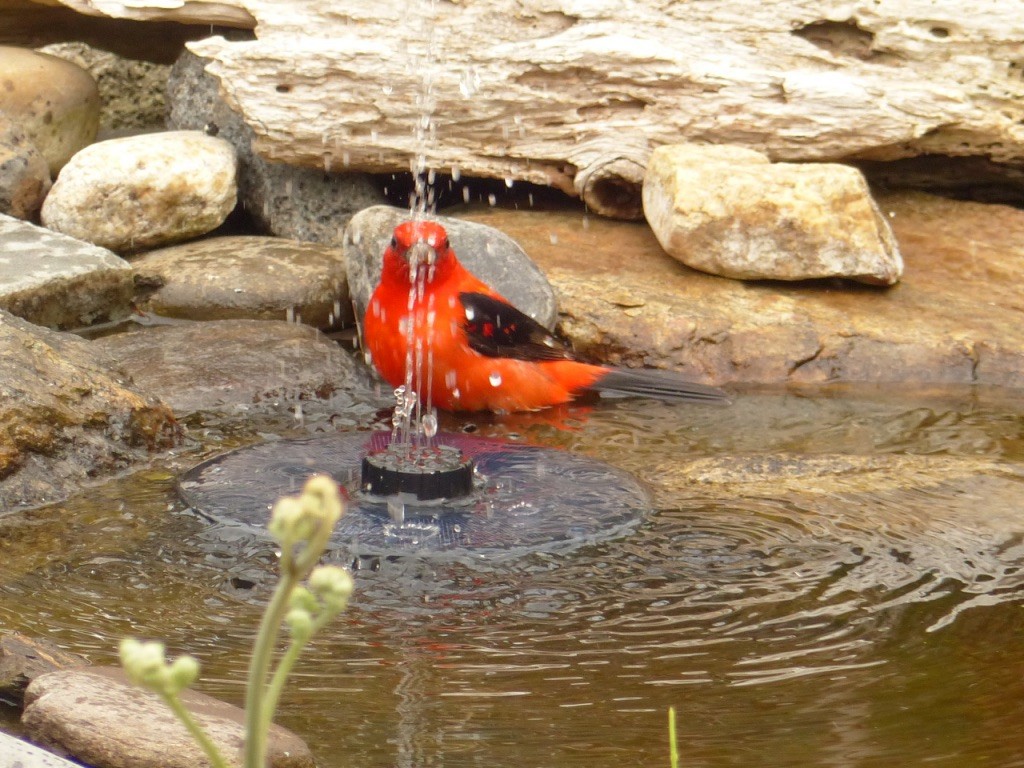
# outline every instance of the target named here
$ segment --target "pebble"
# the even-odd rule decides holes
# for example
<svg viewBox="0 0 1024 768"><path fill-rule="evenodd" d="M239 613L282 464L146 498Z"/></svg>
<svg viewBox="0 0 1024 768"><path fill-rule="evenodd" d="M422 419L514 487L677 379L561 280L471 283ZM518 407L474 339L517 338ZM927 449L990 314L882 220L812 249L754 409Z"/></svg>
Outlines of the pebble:
<svg viewBox="0 0 1024 768"><path fill-rule="evenodd" d="M51 175L55 176L74 154L94 141L99 126L100 102L97 85L91 75L81 67L57 57L18 47L0 46L0 109L24 128L30 139L47 161Z"/></svg>
<svg viewBox="0 0 1024 768"><path fill-rule="evenodd" d="M131 265L110 251L14 218L0 214L0 307L35 324L57 329L75 329L99 322L121 319L129 314L134 287Z"/></svg>
<svg viewBox="0 0 1024 768"><path fill-rule="evenodd" d="M499 230L482 224L440 216L431 216L445 227L453 248L462 264L479 278L502 294L518 308L550 329L557 318L557 302L554 291L544 274L515 240ZM386 206L374 206L360 212L353 217L345 231L344 248L350 291L357 318L362 319L372 292L380 278L383 253L397 224L410 218L408 210Z"/></svg>
<svg viewBox="0 0 1024 768"><path fill-rule="evenodd" d="M243 318L274 320L293 320L324 329L340 325L351 325L353 320L342 250L334 247L279 238L255 236L224 236L195 241L150 252L132 260L137 283L144 291L138 298L138 307L162 316L200 320Z"/></svg>
<svg viewBox="0 0 1024 768"><path fill-rule="evenodd" d="M121 669L111 666L52 672L35 679L26 691L26 708L22 720L29 737L35 742L88 765L128 768L192 768L208 764L204 754L172 712L159 697L130 683ZM192 690L184 690L180 698L232 766L238 764L238 754L244 742L244 710ZM270 729L267 751L267 765L271 768L315 768L312 754L300 737L275 723Z"/></svg>
<svg viewBox="0 0 1024 768"><path fill-rule="evenodd" d="M47 227L121 253L175 243L208 233L220 225L236 204L236 163L234 150L229 142L194 131L174 131L139 135L98 142L77 153L61 172L42 207L42 221Z"/></svg>
<svg viewBox="0 0 1024 768"><path fill-rule="evenodd" d="M904 265L892 231L873 200L862 174L851 166L821 163L770 163L765 155L741 148L694 145L666 145L655 150L648 165L643 188L644 213L659 242L670 255L694 269L731 278L751 280L801 280L838 277L876 285L892 285L900 279Z"/></svg>
<svg viewBox="0 0 1024 768"><path fill-rule="evenodd" d="M50 172L46 160L21 126L0 112L0 213L29 221L37 216L46 194L51 186Z"/></svg>

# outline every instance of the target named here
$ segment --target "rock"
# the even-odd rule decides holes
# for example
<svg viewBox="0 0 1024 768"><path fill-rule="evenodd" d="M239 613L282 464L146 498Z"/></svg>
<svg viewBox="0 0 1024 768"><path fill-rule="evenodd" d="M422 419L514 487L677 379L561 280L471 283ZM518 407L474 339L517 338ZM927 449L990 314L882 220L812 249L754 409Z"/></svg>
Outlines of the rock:
<svg viewBox="0 0 1024 768"><path fill-rule="evenodd" d="M209 764L202 751L168 707L157 695L131 685L120 668L94 668L60 671L41 676L30 685L26 695L27 706L22 721L31 739L60 753L97 768L193 768ZM240 750L244 743L244 710L192 690L181 693L182 701L220 750L229 765L240 766ZM308 747L297 735L278 725L271 725L267 749L268 765L274 768L313 768L314 761Z"/></svg>
<svg viewBox="0 0 1024 768"><path fill-rule="evenodd" d="M51 183L49 167L45 159L20 126L0 111L0 213L20 219L30 220L36 217Z"/></svg>
<svg viewBox="0 0 1024 768"><path fill-rule="evenodd" d="M25 689L32 680L45 673L67 668L87 665L88 661L84 657L64 651L54 643L43 638L35 638L16 632L5 632L0 635L0 698L21 707Z"/></svg>
<svg viewBox="0 0 1024 768"><path fill-rule="evenodd" d="M171 66L129 58L79 42L70 42L44 46L40 51L71 62L90 73L97 85L101 104L100 131L148 128L164 128L166 107L164 93Z"/></svg>
<svg viewBox="0 0 1024 768"><path fill-rule="evenodd" d="M495 228L444 216L431 217L444 225L459 260L480 279L500 292L521 310L550 329L558 315L555 295L545 276L515 240ZM365 210L353 217L345 233L344 245L349 287L357 319L361 321L373 290L379 281L383 253L397 224L409 218L408 210L382 206L377 206Z"/></svg>
<svg viewBox="0 0 1024 768"><path fill-rule="evenodd" d="M352 325L353 318L346 277L342 249L278 238L247 236L231 236L205 239L146 253L132 262L136 283L140 288L139 307L162 316L196 320L243 318L270 320L293 320L320 328Z"/></svg>
<svg viewBox="0 0 1024 768"><path fill-rule="evenodd" d="M81 328L98 322L123 318L130 312L133 290L132 271L129 264L109 251L7 216L0 216L0 307L35 324L57 329Z"/></svg>
<svg viewBox="0 0 1024 768"><path fill-rule="evenodd" d="M409 15L407 0L322 0L285 8L274 0L251 0L244 5L257 22L258 40L237 42L214 36L188 44L192 51L211 60L210 72L220 80L226 97L256 132L256 152L277 162L316 168L337 137L355 170L404 172L420 150L439 172L458 165L463 176L508 177L581 193L592 210L637 215L641 170L656 146L687 141L746 145L780 161L888 160L921 155L982 156L1013 168L1024 164L1024 81L1019 75L1019 42L1024 36L1024 17L1002 0L981 0L968 15L957 0L911 0L898 4L811 6L799 0L764 3L741 0L707 4L633 3L624 14L621 3L608 0L490 0L438 3ZM428 74L437 143L413 141Z"/></svg>
<svg viewBox="0 0 1024 768"><path fill-rule="evenodd" d="M330 397L335 393L366 386L367 374L361 362L308 326L283 322L248 320L226 320L198 323L182 323L100 338L91 343L96 352L110 357L132 373L136 386L161 398L182 415L203 411L239 410L263 404L273 406L283 401L294 405L304 400Z"/></svg>
<svg viewBox="0 0 1024 768"><path fill-rule="evenodd" d="M0 506L6 509L55 501L81 488L86 481L107 472L122 470L147 457L149 451L171 447L181 441L181 434L172 414L164 404L145 397L127 385L123 374L111 368L87 341L75 336L46 330L0 310Z"/></svg>
<svg viewBox="0 0 1024 768"><path fill-rule="evenodd" d="M843 277L871 284L893 285L903 273L903 263L891 230L879 211L860 172L848 165L768 163L768 157L742 148L693 145L666 145L653 152L643 184L644 214L665 251L691 268L736 279L798 280Z"/></svg>
<svg viewBox="0 0 1024 768"><path fill-rule="evenodd" d="M80 764L72 762L33 745L15 738L0 731L0 768L80 768Z"/></svg>
<svg viewBox="0 0 1024 768"><path fill-rule="evenodd" d="M100 103L96 83L88 73L79 66L55 57L21 48L0 46L0 111L5 112L25 129L31 141L46 158L51 175L55 176L73 155L94 140L98 131Z"/></svg>
<svg viewBox="0 0 1024 768"><path fill-rule="evenodd" d="M178 242L207 233L221 224L234 207L236 200L236 163L233 147L224 140L193 131L177 131L118 138L93 144L77 154L62 171L43 205L42 220L47 227L119 252L126 252Z"/></svg>
<svg viewBox="0 0 1024 768"><path fill-rule="evenodd" d="M225 101L219 91L217 80L204 72L207 61L185 51L173 67L167 86L167 98L169 103L168 124L173 129L215 129L218 136L232 143L239 156L239 196L242 206L262 229L280 237L335 245L340 244L344 228L354 213L367 207L386 202L377 184L365 174L346 172L342 158L326 155L323 167L305 168L266 161L252 151L253 131Z"/></svg>
<svg viewBox="0 0 1024 768"><path fill-rule="evenodd" d="M1024 375L1024 326L1020 321L1019 287L1024 281L1024 211L1004 206L952 201L915 192L879 196L879 206L889 219L907 263L903 281L889 291L841 290L830 284L739 283L689 270L665 254L646 225L612 222L575 213L478 210L466 216L506 231L536 258L558 292L562 329L583 356L617 364L675 369L690 378L711 383L819 383L845 381L904 383L970 383L1016 387Z"/></svg>

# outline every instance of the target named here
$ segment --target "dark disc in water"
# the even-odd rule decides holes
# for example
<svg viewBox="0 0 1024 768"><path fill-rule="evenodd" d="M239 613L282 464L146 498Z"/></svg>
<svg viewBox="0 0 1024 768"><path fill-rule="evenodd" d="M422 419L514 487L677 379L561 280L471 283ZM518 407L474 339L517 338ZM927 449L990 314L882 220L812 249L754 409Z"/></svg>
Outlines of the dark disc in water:
<svg viewBox="0 0 1024 768"><path fill-rule="evenodd" d="M388 446L390 433L339 433L323 437L270 442L235 450L197 465L178 479L179 495L198 513L214 521L243 525L265 536L271 507L280 496L298 492L310 474L329 473L348 491L351 501L332 538L332 544L358 555L384 555L448 553L454 555L510 555L538 551L562 551L627 533L637 525L651 508L647 489L628 473L593 459L556 450L455 434L438 435L437 442L458 449L475 467L473 492L459 499L422 502L409 494L380 499L360 492L361 465L365 456Z"/></svg>

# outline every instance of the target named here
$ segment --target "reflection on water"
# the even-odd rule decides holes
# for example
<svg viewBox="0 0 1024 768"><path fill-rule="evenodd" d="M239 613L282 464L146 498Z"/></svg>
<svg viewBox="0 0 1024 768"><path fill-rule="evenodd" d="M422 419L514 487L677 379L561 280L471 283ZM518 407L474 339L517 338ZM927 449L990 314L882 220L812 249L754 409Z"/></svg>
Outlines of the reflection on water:
<svg viewBox="0 0 1024 768"><path fill-rule="evenodd" d="M668 765L665 712L677 707L683 765L1019 765L1024 754L1024 615L1023 421L1019 405L998 393L918 392L903 397L847 390L834 397L749 393L730 409L668 408L659 404L623 401L569 414L581 425L569 431L531 417L477 420L477 434L507 436L593 455L635 474L651 486L659 510L630 535L565 554L538 553L500 562L387 559L359 571L354 605L307 653L284 700L280 720L307 738L322 766ZM0 625L49 637L101 664L113 661L117 638L127 633L165 638L173 651L189 650L204 662L203 689L238 703L248 646L273 580L274 553L267 543L235 528L210 528L175 501L171 473L151 470L86 493L66 504L0 520ZM468 421L450 418L448 430Z"/></svg>

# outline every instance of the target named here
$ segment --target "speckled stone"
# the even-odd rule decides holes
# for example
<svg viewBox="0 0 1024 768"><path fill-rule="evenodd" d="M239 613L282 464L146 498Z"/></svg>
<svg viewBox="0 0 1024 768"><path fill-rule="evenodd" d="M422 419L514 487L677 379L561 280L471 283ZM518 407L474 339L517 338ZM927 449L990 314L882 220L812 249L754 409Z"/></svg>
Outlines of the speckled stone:
<svg viewBox="0 0 1024 768"><path fill-rule="evenodd" d="M99 126L100 102L97 86L91 75L79 66L57 57L23 48L0 46L0 109L24 127L31 141L45 157L52 175L56 174L76 152L94 141Z"/></svg>
<svg viewBox="0 0 1024 768"><path fill-rule="evenodd" d="M61 172L42 208L42 221L47 227L118 252L126 252L178 242L207 233L221 224L234 207L236 200L236 162L234 150L228 142L196 131L174 131L113 139L93 144L76 155Z"/></svg>
<svg viewBox="0 0 1024 768"><path fill-rule="evenodd" d="M51 187L50 172L45 159L21 126L0 111L0 213L27 220L37 216L46 194Z"/></svg>

